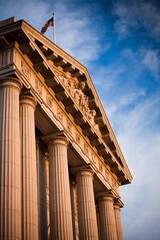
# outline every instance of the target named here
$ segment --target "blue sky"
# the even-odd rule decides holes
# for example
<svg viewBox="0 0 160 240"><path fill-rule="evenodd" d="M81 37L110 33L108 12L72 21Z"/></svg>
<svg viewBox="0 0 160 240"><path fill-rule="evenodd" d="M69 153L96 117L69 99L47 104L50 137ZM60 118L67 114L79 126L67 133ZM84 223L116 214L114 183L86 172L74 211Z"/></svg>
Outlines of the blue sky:
<svg viewBox="0 0 160 240"><path fill-rule="evenodd" d="M75 0L39 1L35 0L29 1L19 0L15 1L11 0L6 1L0 0L0 16L1 20L14 16L18 19L23 19L40 31L44 23L52 16L52 12L55 12L56 18L56 33L57 45L66 51L82 63L87 67L106 112L128 165L133 176L133 180L132 184L121 187L121 196L125 206L121 211L124 235L125 240L160 240L160 189L159 185L160 177L160 2L157 0L153 1L141 0L96 0L81 0L77 1ZM45 35L52 40L53 29L49 28Z"/></svg>

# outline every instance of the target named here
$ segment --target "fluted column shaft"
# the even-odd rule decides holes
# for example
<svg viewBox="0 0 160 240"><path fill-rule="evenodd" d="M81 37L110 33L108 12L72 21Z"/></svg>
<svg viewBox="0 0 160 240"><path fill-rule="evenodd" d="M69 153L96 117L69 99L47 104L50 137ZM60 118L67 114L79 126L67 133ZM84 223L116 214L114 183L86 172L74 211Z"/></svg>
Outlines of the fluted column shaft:
<svg viewBox="0 0 160 240"><path fill-rule="evenodd" d="M98 238L98 232L96 214L95 201L94 197L93 184L93 171L88 169L87 169L79 171L76 176L77 184L77 189L78 207L78 211L79 227L79 231L80 239L87 240L97 240Z"/></svg>
<svg viewBox="0 0 160 240"><path fill-rule="evenodd" d="M120 207L120 204L119 203L115 203L114 206L115 219L116 223L117 237L118 240L123 240L122 223L121 225Z"/></svg>
<svg viewBox="0 0 160 240"><path fill-rule="evenodd" d="M23 189L22 187L23 196L22 200L23 204L23 240L38 240L38 207L37 184L37 180L36 157L35 134L35 123L34 114L36 103L32 96L28 96L22 95L20 99L20 124L21 146L22 168L22 173Z"/></svg>
<svg viewBox="0 0 160 240"><path fill-rule="evenodd" d="M69 182L68 161L67 156L67 148L68 142L66 138L64 137L59 136L54 138L50 141L48 146L49 150L49 177L50 199L50 217L51 225L50 223L51 231L51 239L62 240L72 240L73 238L72 222L71 203L70 191Z"/></svg>
<svg viewBox="0 0 160 240"><path fill-rule="evenodd" d="M21 89L21 85L19 80L15 78L7 78L0 80L0 240L17 240L21 239L21 170L19 134L19 94Z"/></svg>
<svg viewBox="0 0 160 240"><path fill-rule="evenodd" d="M99 211L100 228L101 240L120 240L118 239L117 238L116 225L114 212L113 205L113 196L111 195L107 195L105 196L100 198L98 203Z"/></svg>

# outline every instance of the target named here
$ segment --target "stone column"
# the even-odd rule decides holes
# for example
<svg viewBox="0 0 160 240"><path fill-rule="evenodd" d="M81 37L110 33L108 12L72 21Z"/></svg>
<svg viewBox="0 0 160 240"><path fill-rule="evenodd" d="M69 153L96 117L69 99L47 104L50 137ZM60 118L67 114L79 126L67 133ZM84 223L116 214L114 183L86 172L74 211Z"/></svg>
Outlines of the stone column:
<svg viewBox="0 0 160 240"><path fill-rule="evenodd" d="M21 163L20 157L19 124L19 94L22 86L19 80L15 78L9 77L10 78L0 79L0 240L20 240L22 231L21 226Z"/></svg>
<svg viewBox="0 0 160 240"><path fill-rule="evenodd" d="M118 240L123 240L122 223L121 225L120 207L120 203L116 202L114 203L114 207L115 219L116 223L117 237Z"/></svg>
<svg viewBox="0 0 160 240"><path fill-rule="evenodd" d="M49 192L49 157L48 153L45 154L46 170L46 195L47 211L47 234L49 240L50 238L50 207Z"/></svg>
<svg viewBox="0 0 160 240"><path fill-rule="evenodd" d="M114 212L113 205L113 197L111 194L107 194L107 195L100 198L99 199L98 203L99 211L100 229L101 236L101 240L120 240L118 239L117 238L116 225Z"/></svg>
<svg viewBox="0 0 160 240"><path fill-rule="evenodd" d="M22 95L20 99L20 118L21 146L22 168L22 179L23 185L22 190L23 198L22 196L23 212L23 240L38 240L38 213L37 178L36 156L35 133L35 121L34 114L36 103L33 97L25 95Z"/></svg>
<svg viewBox="0 0 160 240"><path fill-rule="evenodd" d="M87 240L97 240L98 238L98 231L96 215L95 201L94 197L93 184L93 171L90 169L86 169L79 171L76 176L77 183L77 187L78 207L78 211L79 227L79 231L80 239Z"/></svg>
<svg viewBox="0 0 160 240"><path fill-rule="evenodd" d="M67 148L68 142L66 138L62 136L59 136L52 138L48 145L49 151L49 177L50 199L50 214L51 240L55 239L58 240L72 240L73 238L72 220L71 205L71 200L69 182L68 162L67 155Z"/></svg>

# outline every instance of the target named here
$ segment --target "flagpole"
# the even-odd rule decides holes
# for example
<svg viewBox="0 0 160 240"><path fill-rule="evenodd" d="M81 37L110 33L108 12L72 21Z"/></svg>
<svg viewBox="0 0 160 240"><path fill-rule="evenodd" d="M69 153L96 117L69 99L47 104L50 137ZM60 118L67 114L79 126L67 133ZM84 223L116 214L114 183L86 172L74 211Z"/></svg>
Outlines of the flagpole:
<svg viewBox="0 0 160 240"><path fill-rule="evenodd" d="M56 45L56 34L55 31L56 33L55 29L56 31L55 26L56 26L55 21L55 14L53 12L53 41Z"/></svg>

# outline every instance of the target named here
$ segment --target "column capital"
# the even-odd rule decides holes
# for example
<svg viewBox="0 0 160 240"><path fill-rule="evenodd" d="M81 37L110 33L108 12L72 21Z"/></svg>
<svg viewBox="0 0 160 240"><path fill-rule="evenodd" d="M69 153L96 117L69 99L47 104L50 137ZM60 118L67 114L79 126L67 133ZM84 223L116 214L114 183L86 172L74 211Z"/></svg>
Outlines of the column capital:
<svg viewBox="0 0 160 240"><path fill-rule="evenodd" d="M20 92L22 88L23 84L22 83L18 78L12 77L3 77L5 78L0 78L0 88L5 87L14 87L18 89L19 91Z"/></svg>
<svg viewBox="0 0 160 240"><path fill-rule="evenodd" d="M49 145L51 145L55 144L53 145L57 144L61 144L67 146L68 146L69 142L69 140L64 136L53 136L51 140L49 141Z"/></svg>
<svg viewBox="0 0 160 240"><path fill-rule="evenodd" d="M57 144L61 144L67 146L68 146L69 142L69 141L63 133L63 131L60 131L56 133L51 133L44 135L41 137L42 141L43 141L49 145L47 146L51 146Z"/></svg>
<svg viewBox="0 0 160 240"><path fill-rule="evenodd" d="M25 104L31 105L33 108L36 108L37 102L34 98L34 97L27 95L21 95L20 98L20 105Z"/></svg>
<svg viewBox="0 0 160 240"><path fill-rule="evenodd" d="M96 196L99 202L102 201L112 201L113 203L114 199L114 196L112 192L111 191L107 191L105 192L101 192L96 194Z"/></svg>
<svg viewBox="0 0 160 240"><path fill-rule="evenodd" d="M115 202L113 206L114 208L115 209L121 210L120 209L121 205L117 203L115 205Z"/></svg>
<svg viewBox="0 0 160 240"><path fill-rule="evenodd" d="M118 209L123 208L124 204L120 199L115 199L114 204L114 208L120 208Z"/></svg>
<svg viewBox="0 0 160 240"><path fill-rule="evenodd" d="M73 167L70 167L71 174L72 172L76 177L79 176L86 176L84 175L88 176L92 176L93 178L94 172L91 168L91 164L90 163L88 164L84 164Z"/></svg>
<svg viewBox="0 0 160 240"><path fill-rule="evenodd" d="M86 176L94 178L93 177L94 173L92 169L86 168L82 169L84 168L78 170L77 168L76 177L76 178Z"/></svg>

